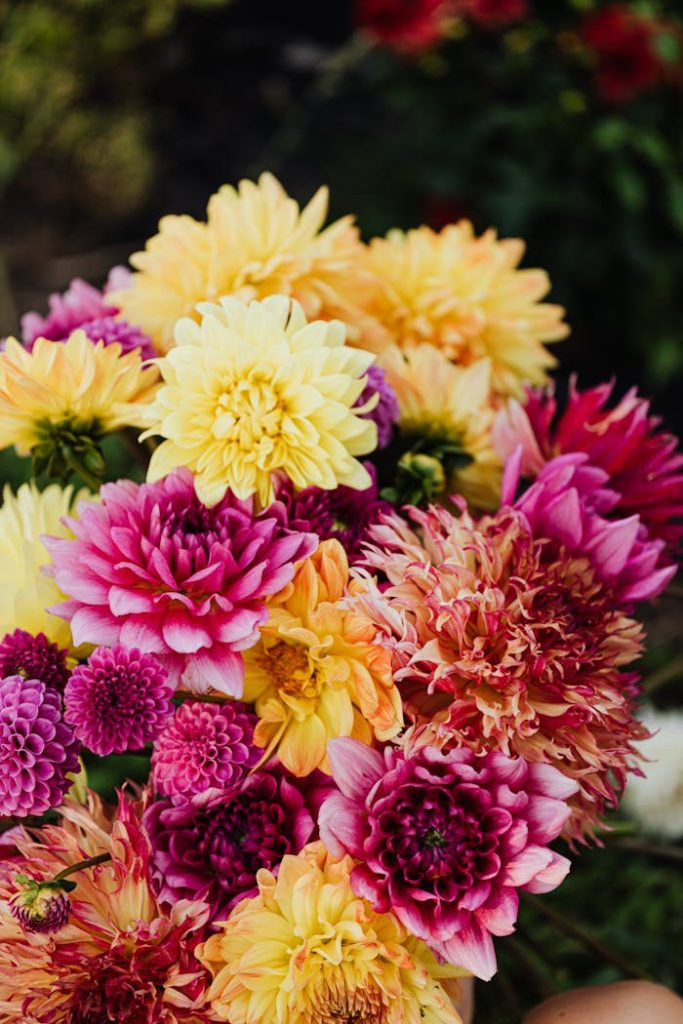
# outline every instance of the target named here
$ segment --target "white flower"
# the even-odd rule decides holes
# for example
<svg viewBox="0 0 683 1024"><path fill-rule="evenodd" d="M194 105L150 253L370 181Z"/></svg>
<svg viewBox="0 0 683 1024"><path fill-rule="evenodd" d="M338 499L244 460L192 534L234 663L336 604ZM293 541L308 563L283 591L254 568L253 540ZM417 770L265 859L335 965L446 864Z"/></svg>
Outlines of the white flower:
<svg viewBox="0 0 683 1024"><path fill-rule="evenodd" d="M631 776L627 785L622 805L626 813L636 822L643 832L662 839L675 840L683 837L683 710L659 711L653 708L645 708L641 716L644 722L654 735L637 746L647 760L642 764L644 777Z"/></svg>

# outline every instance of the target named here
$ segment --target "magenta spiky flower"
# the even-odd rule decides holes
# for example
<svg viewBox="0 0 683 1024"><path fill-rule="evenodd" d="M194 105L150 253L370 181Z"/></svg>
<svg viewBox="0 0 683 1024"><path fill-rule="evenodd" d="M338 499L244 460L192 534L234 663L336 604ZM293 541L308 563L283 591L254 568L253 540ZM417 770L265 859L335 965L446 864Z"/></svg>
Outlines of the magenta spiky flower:
<svg viewBox="0 0 683 1024"><path fill-rule="evenodd" d="M87 749L100 756L140 749L158 737L172 713L173 686L168 682L168 674L156 656L117 644L113 648L99 647L93 652L87 662L74 670L65 689L65 720L74 726L75 734Z"/></svg>
<svg viewBox="0 0 683 1024"><path fill-rule="evenodd" d="M0 816L19 817L38 815L59 804L70 786L68 773L77 771L79 744L70 726L62 720L61 697L58 692L41 681L14 675L0 680Z"/></svg>
<svg viewBox="0 0 683 1024"><path fill-rule="evenodd" d="M392 439L395 425L399 418L399 404L395 393L386 378L384 370L373 364L366 370L367 384L355 405L361 407L376 399L376 404L366 412L360 414L363 418L372 420L377 425L378 449L387 448Z"/></svg>
<svg viewBox="0 0 683 1024"><path fill-rule="evenodd" d="M62 649L55 643L50 642L43 633L33 635L22 629L17 629L7 634L0 643L0 678L19 674L25 678L37 679L62 692L69 677L69 673L66 663L67 650Z"/></svg>
<svg viewBox="0 0 683 1024"><path fill-rule="evenodd" d="M262 750L253 745L253 731L258 718L245 704L235 701L227 701L219 705L193 701L182 704L156 740L152 760L152 779L155 787L161 794L174 798L184 798L214 790L227 791L238 787L263 754Z"/></svg>
<svg viewBox="0 0 683 1024"><path fill-rule="evenodd" d="M59 882L40 882L20 875L16 880L23 883L22 887L9 901L9 909L24 931L42 934L53 934L61 930L68 921L71 909L69 897Z"/></svg>
<svg viewBox="0 0 683 1024"><path fill-rule="evenodd" d="M319 816L321 838L335 858L349 853L360 862L351 875L352 888L380 913L393 912L414 935L421 938L450 961L488 980L497 969L492 937L513 933L521 891L546 893L559 885L569 871L569 860L549 849L547 844L558 837L571 812L565 800L577 791L577 785L549 765L532 764L494 752L479 756L463 748L445 754L425 745L408 752L387 748L384 756L361 742L349 738L331 740L327 752L340 792L326 799Z"/></svg>
<svg viewBox="0 0 683 1024"><path fill-rule="evenodd" d="M51 569L59 588L73 599L52 610L70 620L74 643L113 644L118 642L159 656L175 685L202 694L214 689L240 698L243 687L243 665L240 652L257 642L259 626L268 618L265 600L292 580L297 562L311 554L317 546L316 536L288 529L286 508L277 502L257 515L250 501L242 502L229 492L223 500L209 509L197 498L191 472L179 469L157 483L140 485L127 481L102 486L99 500L79 503L79 519L67 519L75 539L45 539L55 565Z"/></svg>

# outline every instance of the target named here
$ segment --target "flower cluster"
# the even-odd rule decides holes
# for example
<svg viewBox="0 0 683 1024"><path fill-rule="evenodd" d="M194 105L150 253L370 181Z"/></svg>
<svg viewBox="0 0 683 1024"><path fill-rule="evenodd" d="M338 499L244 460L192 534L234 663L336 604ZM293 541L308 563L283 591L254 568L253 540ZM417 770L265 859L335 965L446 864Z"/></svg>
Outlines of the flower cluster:
<svg viewBox="0 0 683 1024"><path fill-rule="evenodd" d="M545 373L554 362L544 345L566 334L562 309L542 301L549 287L543 271L518 269L523 244L460 223L362 242L348 217L326 228L324 191L302 210L270 175L212 197L206 222L166 217L129 276L117 272L102 293L81 281L50 301L50 315L24 317L24 345L10 339L0 357L0 442L32 456L34 473L63 482L5 490L0 527L0 815L12 819L0 859L0 1022L163 1024L333 1024L457 1024L457 977L470 972L488 980L496 970L495 941L514 932L520 901L560 885L571 864L553 844L563 837L575 849L595 836L639 765L649 728L635 713L640 683L634 664L645 640L637 606L660 595L675 572L683 508L683 455L635 391L613 403L611 385L571 391L560 411ZM87 785L87 766L133 751L142 770L107 808ZM103 453L124 439L128 450L140 429L139 472L115 481ZM495 5L471 5L466 16L491 22Z"/></svg>

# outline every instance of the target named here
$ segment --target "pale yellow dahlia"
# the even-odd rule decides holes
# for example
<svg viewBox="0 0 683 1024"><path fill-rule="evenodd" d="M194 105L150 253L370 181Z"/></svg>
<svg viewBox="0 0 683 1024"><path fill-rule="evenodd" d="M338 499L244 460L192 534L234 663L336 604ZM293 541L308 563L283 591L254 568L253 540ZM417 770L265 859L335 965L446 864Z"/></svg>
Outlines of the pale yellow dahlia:
<svg viewBox="0 0 683 1024"><path fill-rule="evenodd" d="M264 507L274 498L273 475L283 471L297 488L316 486L330 490L341 484L362 490L371 485L370 474L354 456L370 453L377 445L377 426L352 410L366 383L365 374L374 357L368 353L346 346L344 326L338 321L308 323L300 305L284 296L273 296L261 302L244 303L227 297L218 304L201 304L201 323L185 318L176 327L176 346L158 363L164 382L148 411L149 435L160 434L165 439L151 457L148 479L153 482L181 465L193 471L197 495L207 506L221 501L229 486L240 499L256 495Z"/></svg>
<svg viewBox="0 0 683 1024"><path fill-rule="evenodd" d="M479 359L467 367L457 366L450 362L442 352L429 344L423 343L403 353L395 344L384 350L378 361L398 400L400 414L398 424L399 439L409 449L417 445L424 452L439 452L445 444L454 446L463 456L454 459L454 468L444 473L442 492L461 495L478 508L494 508L500 500L501 462L492 445L492 432L495 402L491 392L491 364L489 359Z"/></svg>
<svg viewBox="0 0 683 1024"><path fill-rule="evenodd" d="M323 541L314 555L302 563L293 581L270 604L268 622L262 627L260 643L245 652L245 700L254 702L260 720L253 735L256 744L265 748L264 759L276 751L281 762L298 777L308 775L317 767L329 772L326 750L329 739L349 735L371 744L374 735L385 741L398 733L402 724L402 702L393 681L389 653L373 643L374 631L344 604L349 578L348 562L344 550L337 540Z"/></svg>
<svg viewBox="0 0 683 1024"><path fill-rule="evenodd" d="M41 539L45 535L67 538L73 535L61 520L70 514L77 500L88 495L84 490L75 498L71 487L63 488L54 483L40 493L34 483L21 485L15 496L7 485L3 493L3 503L0 509L0 638L18 627L34 635L40 632L63 647L71 647L71 634L68 622L49 613L47 608L57 605L66 599L52 578L43 574L42 568L50 562L50 557Z"/></svg>
<svg viewBox="0 0 683 1024"><path fill-rule="evenodd" d="M394 230L385 238L374 238L366 249L365 264L380 279L382 290L367 310L386 328L387 335L407 351L425 341L442 350L454 362L467 365L485 356L491 359L493 388L501 395L520 394L525 383L542 384L546 379L546 370L556 363L543 344L564 338L568 332L562 307L540 302L550 289L546 272L538 269L517 269L525 249L521 239L498 239L493 229L476 238L471 222L462 221L437 232L425 226L406 233ZM365 344L379 351L378 342L368 335Z"/></svg>
<svg viewBox="0 0 683 1024"><path fill-rule="evenodd" d="M159 233L148 241L145 251L133 254L130 261L136 270L130 287L111 296L127 320L140 326L152 338L161 353L173 346L175 322L183 316L196 316L195 304L231 295L246 302L279 293L298 299L309 318L329 319L337 317L352 325L363 324L362 299L374 286L372 274L361 264L362 244L349 216L323 228L328 206L328 190L322 187L302 211L272 175L265 172L256 183L243 179L236 189L226 184L209 201L206 222L199 222L188 216L166 216L160 222Z"/></svg>
<svg viewBox="0 0 683 1024"><path fill-rule="evenodd" d="M297 856L285 855L276 878L266 869L258 872L259 895L240 902L220 930L199 947L196 953L214 977L206 997L218 1018L236 1024L329 1024L351 1021L361 1024L462 1024L446 992L464 972L447 964L440 965L424 943L412 937L391 913L376 914L368 902L355 896L348 880L354 863L348 856L336 863L330 862L322 843L314 843Z"/></svg>
<svg viewBox="0 0 683 1024"><path fill-rule="evenodd" d="M158 377L155 367L143 368L138 350L123 355L119 344L93 343L82 330L75 330L64 343L38 338L29 353L14 337L7 340L5 351L0 354L0 449L14 444L19 454L26 455L39 444L55 439L62 430L79 435L97 436L127 426L142 426L144 406L151 400Z"/></svg>

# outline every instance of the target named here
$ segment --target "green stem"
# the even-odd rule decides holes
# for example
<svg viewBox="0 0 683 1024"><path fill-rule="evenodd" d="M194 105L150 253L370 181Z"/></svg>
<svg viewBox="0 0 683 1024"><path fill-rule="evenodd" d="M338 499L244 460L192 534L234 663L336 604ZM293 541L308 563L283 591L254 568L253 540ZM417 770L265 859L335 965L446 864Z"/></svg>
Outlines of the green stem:
<svg viewBox="0 0 683 1024"><path fill-rule="evenodd" d="M230 698L208 694L196 694L185 691L176 691L172 701L179 703L183 703L187 701L198 701L204 703L223 704L227 702Z"/></svg>
<svg viewBox="0 0 683 1024"><path fill-rule="evenodd" d="M631 852L644 854L678 862L683 862L683 847L678 847L671 845L659 845L646 843L636 838L624 837L626 838L620 838L612 844L621 849L630 850Z"/></svg>
<svg viewBox="0 0 683 1024"><path fill-rule="evenodd" d="M668 683L674 681L683 676L683 657L674 660L666 664L646 678L643 683L643 689L646 694L649 695Z"/></svg>
<svg viewBox="0 0 683 1024"><path fill-rule="evenodd" d="M70 866L57 874L51 881L60 882L69 876L81 870L86 869L111 860L111 853L104 853L90 858L85 859Z"/></svg>

